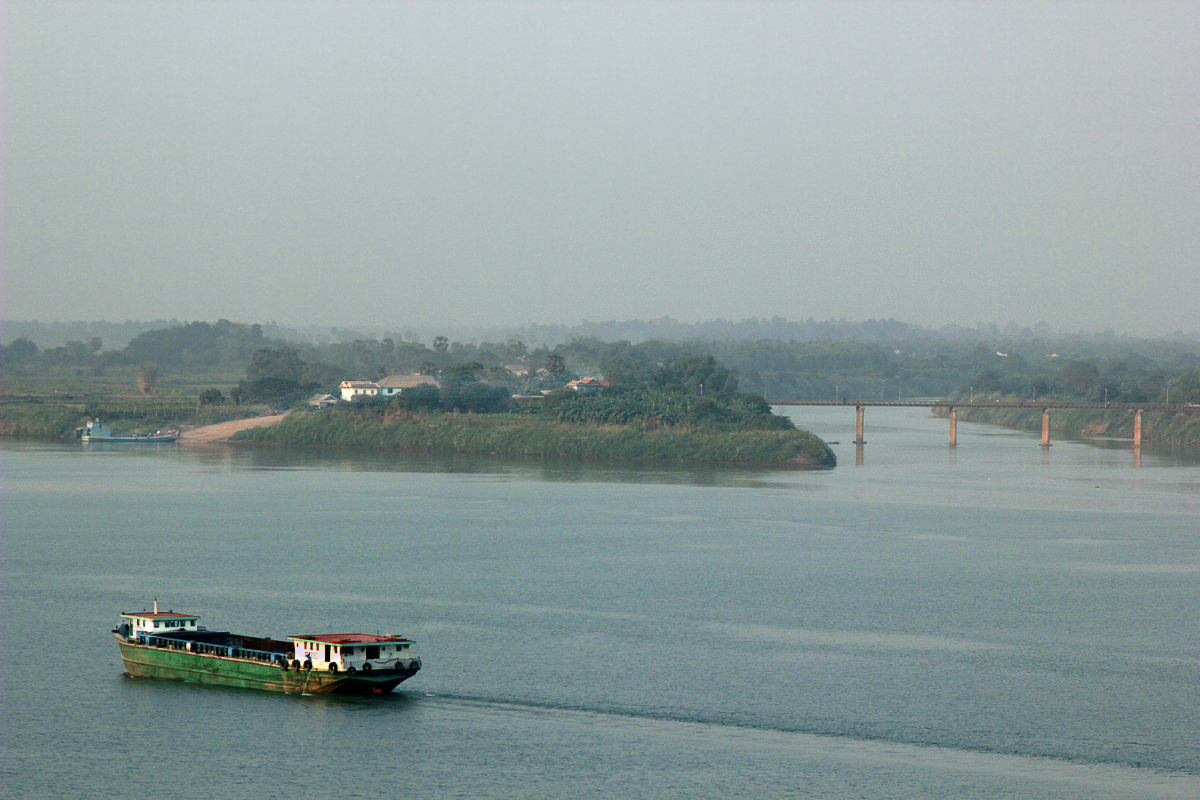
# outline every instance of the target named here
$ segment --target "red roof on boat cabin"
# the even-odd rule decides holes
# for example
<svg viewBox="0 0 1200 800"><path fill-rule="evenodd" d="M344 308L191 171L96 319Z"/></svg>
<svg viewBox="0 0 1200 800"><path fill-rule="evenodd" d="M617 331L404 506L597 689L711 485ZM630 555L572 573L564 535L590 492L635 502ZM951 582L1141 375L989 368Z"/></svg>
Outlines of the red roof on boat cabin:
<svg viewBox="0 0 1200 800"><path fill-rule="evenodd" d="M372 644L384 642L405 642L410 641L403 637L391 635L376 635L355 633L347 634L328 634L310 635L288 636L289 640L315 641L332 644L346 644L350 645L361 644Z"/></svg>
<svg viewBox="0 0 1200 800"><path fill-rule="evenodd" d="M140 612L122 612L120 616L133 616L150 619L177 619L181 618L192 619L198 619L198 615L170 611L164 612L154 612L142 611Z"/></svg>

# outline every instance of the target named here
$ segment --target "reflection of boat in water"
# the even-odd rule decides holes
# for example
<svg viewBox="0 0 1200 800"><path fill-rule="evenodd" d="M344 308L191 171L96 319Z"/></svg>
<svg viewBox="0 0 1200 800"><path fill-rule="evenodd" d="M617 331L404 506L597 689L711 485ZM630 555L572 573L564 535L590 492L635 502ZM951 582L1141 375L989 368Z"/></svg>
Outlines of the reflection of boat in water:
<svg viewBox="0 0 1200 800"><path fill-rule="evenodd" d="M383 694L419 672L422 661L410 653L411 640L398 636L354 633L289 636L284 640L247 636L199 627L197 615L168 611L159 613L156 600L153 612L122 612L120 623L114 630L127 673L132 676L297 693Z"/></svg>
<svg viewBox="0 0 1200 800"><path fill-rule="evenodd" d="M181 434L176 430L158 431L152 434L115 434L97 419L88 422L85 427L76 429L76 437L84 441L124 443L129 442L141 443L174 442Z"/></svg>

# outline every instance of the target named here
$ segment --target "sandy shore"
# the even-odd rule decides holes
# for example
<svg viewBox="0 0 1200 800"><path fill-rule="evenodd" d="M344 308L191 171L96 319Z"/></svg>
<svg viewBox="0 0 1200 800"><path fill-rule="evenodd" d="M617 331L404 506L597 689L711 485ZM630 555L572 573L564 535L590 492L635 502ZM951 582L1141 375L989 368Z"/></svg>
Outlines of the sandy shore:
<svg viewBox="0 0 1200 800"><path fill-rule="evenodd" d="M232 421L182 430L178 442L186 444L203 444L218 443L226 441L235 433L256 427L273 425L283 419L287 414L258 417Z"/></svg>

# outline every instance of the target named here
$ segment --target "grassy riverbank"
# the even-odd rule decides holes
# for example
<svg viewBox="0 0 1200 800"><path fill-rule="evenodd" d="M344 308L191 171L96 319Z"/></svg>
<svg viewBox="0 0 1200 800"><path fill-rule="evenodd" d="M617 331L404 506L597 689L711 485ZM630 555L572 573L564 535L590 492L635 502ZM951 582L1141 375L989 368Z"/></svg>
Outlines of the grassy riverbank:
<svg viewBox="0 0 1200 800"><path fill-rule="evenodd" d="M126 398L105 398L78 400L65 400L11 396L0 398L0 436L15 438L64 439L73 437L75 429L84 425L87 420L98 418L117 432L143 433L188 425L207 425L234 419L258 416L265 408L248 406L198 407L194 399L170 397Z"/></svg>
<svg viewBox="0 0 1200 800"><path fill-rule="evenodd" d="M1130 411L1111 409L1051 409L1049 417L1050 431L1061 436L1082 437L1133 438L1134 415ZM1200 413L1150 411L1142 414L1142 442L1200 447ZM1020 430L1041 431L1042 410L1033 408L976 408L960 407L957 414L960 420L993 424ZM982 395L975 393L974 400L1028 402L1028 398L1005 395ZM966 400L967 394L958 393L947 399ZM935 412L940 416L946 416L946 410L939 409Z"/></svg>
<svg viewBox="0 0 1200 800"><path fill-rule="evenodd" d="M367 410L336 409L296 410L276 426L244 432L234 438L238 440L310 446L358 447L428 453L451 452L605 460L633 460L650 462L752 464L800 467L833 467L837 458L823 441L809 432L796 430L715 430L685 425L650 429L638 424L595 424L552 421L530 416L391 412L380 416Z"/></svg>

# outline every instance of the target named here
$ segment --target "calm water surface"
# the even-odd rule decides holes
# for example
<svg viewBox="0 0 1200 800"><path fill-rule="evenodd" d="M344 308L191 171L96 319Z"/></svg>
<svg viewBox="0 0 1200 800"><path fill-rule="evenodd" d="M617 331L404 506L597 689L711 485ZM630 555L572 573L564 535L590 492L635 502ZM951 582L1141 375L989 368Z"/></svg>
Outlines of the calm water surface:
<svg viewBox="0 0 1200 800"><path fill-rule="evenodd" d="M1200 798L1200 462L1063 441L1044 451L1033 436L960 422L958 449L947 448L948 425L919 409L869 409L861 466L852 444L835 445L841 466L826 472L659 468L170 446L135 449L3 443L3 795L9 797L453 797ZM126 678L110 630L119 611L146 608L156 596L163 607L202 614L202 624L263 635L342 631L403 633L418 641L426 669L386 699L295 697ZM853 410L797 410L796 421L832 442L853 439Z"/></svg>

